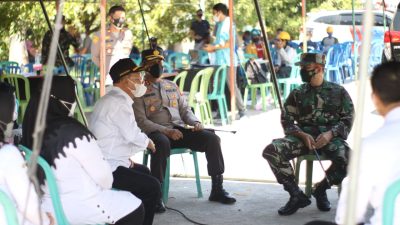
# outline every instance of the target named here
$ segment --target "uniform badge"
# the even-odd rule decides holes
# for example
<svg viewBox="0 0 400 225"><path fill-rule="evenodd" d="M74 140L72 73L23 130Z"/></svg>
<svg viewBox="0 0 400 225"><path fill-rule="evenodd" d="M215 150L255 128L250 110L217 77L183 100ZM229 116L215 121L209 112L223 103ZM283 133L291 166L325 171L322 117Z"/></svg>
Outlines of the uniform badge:
<svg viewBox="0 0 400 225"><path fill-rule="evenodd" d="M99 37L95 35L94 34L92 41L93 43L97 43L99 41Z"/></svg>
<svg viewBox="0 0 400 225"><path fill-rule="evenodd" d="M177 108L177 102L178 101L174 100L171 102L171 106L175 108L176 106Z"/></svg>
<svg viewBox="0 0 400 225"><path fill-rule="evenodd" d="M153 55L157 56L161 54L160 53L158 50L154 50L153 53Z"/></svg>
<svg viewBox="0 0 400 225"><path fill-rule="evenodd" d="M107 53L110 54L112 53L112 49L107 49Z"/></svg>
<svg viewBox="0 0 400 225"><path fill-rule="evenodd" d="M150 112L154 112L156 110L155 106L150 106Z"/></svg>

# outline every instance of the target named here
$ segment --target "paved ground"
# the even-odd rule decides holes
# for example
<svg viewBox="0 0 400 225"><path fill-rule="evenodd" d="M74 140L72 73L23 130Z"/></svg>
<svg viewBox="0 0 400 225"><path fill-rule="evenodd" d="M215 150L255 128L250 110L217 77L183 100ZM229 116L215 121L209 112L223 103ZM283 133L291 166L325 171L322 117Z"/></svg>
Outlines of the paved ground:
<svg viewBox="0 0 400 225"><path fill-rule="evenodd" d="M225 178L236 182L227 182L226 186L231 190L238 199L238 204L231 206L225 206L209 203L206 197L202 199L195 199L196 193L194 182L175 180L171 185L169 206L181 209L192 218L207 224L269 224L273 225L286 224L302 224L306 221L318 218L332 220L334 216L334 211L320 214L315 207L315 203L311 206L290 217L281 217L276 214L276 209L285 204L287 200L287 194L277 185L268 183L276 181L266 161L262 158L261 154L265 146L275 138L282 137L283 133L280 123L280 110L271 108L266 112L252 109L248 111L248 116L222 128L238 130L236 134L221 132L216 133L221 137L222 146L225 162ZM193 177L194 173L192 158L188 155L176 155L171 158L171 175L181 177ZM370 89L365 96L367 102L363 113L364 119L362 136L367 135L381 125L382 119L374 113L374 108L370 99ZM155 224L189 224L179 215L172 211L157 217ZM204 154L198 154L199 160L200 173L203 178L202 183L204 192L207 197L210 188ZM317 182L323 178L323 172L319 164L314 163L313 181ZM356 103L357 84L353 82L344 85ZM336 205L337 198L335 190L331 190L329 194L333 204ZM304 172L306 168L302 167L299 181L304 182ZM138 154L133 158L138 162L142 162L142 154ZM351 133L348 140L351 147L354 134ZM328 160L324 164L325 170L330 165ZM237 182L238 181L250 181L259 183Z"/></svg>

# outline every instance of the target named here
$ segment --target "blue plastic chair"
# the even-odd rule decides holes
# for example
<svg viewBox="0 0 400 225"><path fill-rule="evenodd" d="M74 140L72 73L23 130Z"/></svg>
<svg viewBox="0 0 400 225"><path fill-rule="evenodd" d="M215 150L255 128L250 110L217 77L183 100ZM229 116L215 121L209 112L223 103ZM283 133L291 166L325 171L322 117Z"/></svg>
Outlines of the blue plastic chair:
<svg viewBox="0 0 400 225"><path fill-rule="evenodd" d="M7 74L21 74L21 68L18 66L12 65L14 66L7 66L5 72Z"/></svg>
<svg viewBox="0 0 400 225"><path fill-rule="evenodd" d="M86 57L79 55L75 55L71 57L74 63L74 65L69 73L73 76L77 78L81 78L85 77L86 69Z"/></svg>
<svg viewBox="0 0 400 225"><path fill-rule="evenodd" d="M200 180L199 170L198 165L197 154L196 152L186 148L175 148L170 150L170 155L189 153L193 156L193 161L194 165L196 182L197 190L197 194L198 198L202 198L203 197ZM164 182L162 185L162 195L163 201L166 205L168 201L169 192L170 174L170 157L167 158L166 172L165 170ZM150 154L150 150L145 150L143 156L143 165L147 166L148 162L148 158Z"/></svg>
<svg viewBox="0 0 400 225"><path fill-rule="evenodd" d="M6 217L7 225L19 225L18 220L16 208L14 207L14 203L8 195L4 192L0 190L0 204L3 208L4 213Z"/></svg>
<svg viewBox="0 0 400 225"><path fill-rule="evenodd" d="M384 46L384 45L383 41L379 41L373 41L371 45L371 50L369 60L369 71L372 71L374 67L382 62L382 54Z"/></svg>
<svg viewBox="0 0 400 225"><path fill-rule="evenodd" d="M216 71L213 76L213 89L212 93L208 94L208 100L217 100L218 104L218 108L220 113L221 119L222 124L225 125L228 123L230 123L230 119L228 115L228 111L225 93L226 79L227 70L227 66L225 65L221 65Z"/></svg>
<svg viewBox="0 0 400 225"><path fill-rule="evenodd" d="M387 188L384 195L382 211L382 217L383 221L382 225L393 225L394 223L394 216L396 199L397 199L400 193L400 179L398 179L398 180L394 182L388 187ZM398 208L395 210L399 211L400 209Z"/></svg>
<svg viewBox="0 0 400 225"><path fill-rule="evenodd" d="M168 64L172 67L173 70L177 70L185 67L185 65L189 65L191 60L190 57L190 55L183 53L179 52L175 52L168 55L167 60Z"/></svg>
<svg viewBox="0 0 400 225"><path fill-rule="evenodd" d="M343 81L340 69L339 62L341 52L340 47L337 43L331 47L329 49L326 56L325 73L325 79L328 81L334 82L340 84L344 83L343 82Z"/></svg>

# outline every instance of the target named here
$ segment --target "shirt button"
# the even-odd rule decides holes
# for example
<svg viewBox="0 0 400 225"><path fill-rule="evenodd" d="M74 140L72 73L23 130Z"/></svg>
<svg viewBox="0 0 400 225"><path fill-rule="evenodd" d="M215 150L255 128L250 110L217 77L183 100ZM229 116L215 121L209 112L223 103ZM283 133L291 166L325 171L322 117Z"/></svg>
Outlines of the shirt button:
<svg viewBox="0 0 400 225"><path fill-rule="evenodd" d="M102 213L104 214L105 212L103 209Z"/></svg>
<svg viewBox="0 0 400 225"><path fill-rule="evenodd" d="M108 219L110 219L110 216L108 216Z"/></svg>
<svg viewBox="0 0 400 225"><path fill-rule="evenodd" d="M98 208L100 208L100 205L97 205Z"/></svg>

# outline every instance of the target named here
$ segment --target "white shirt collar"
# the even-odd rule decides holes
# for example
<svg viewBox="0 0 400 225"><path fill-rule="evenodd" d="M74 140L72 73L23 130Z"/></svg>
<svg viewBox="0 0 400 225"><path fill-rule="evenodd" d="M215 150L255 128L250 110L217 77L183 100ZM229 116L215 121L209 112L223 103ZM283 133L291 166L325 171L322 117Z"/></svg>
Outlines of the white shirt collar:
<svg viewBox="0 0 400 225"><path fill-rule="evenodd" d="M388 112L385 118L385 124L388 123L392 123L392 122L400 120L400 107L397 107Z"/></svg>
<svg viewBox="0 0 400 225"><path fill-rule="evenodd" d="M132 105L134 102L132 98L124 91L121 88L114 86L113 85L110 91L111 92L116 92L117 95L119 95L123 96L130 105Z"/></svg>

